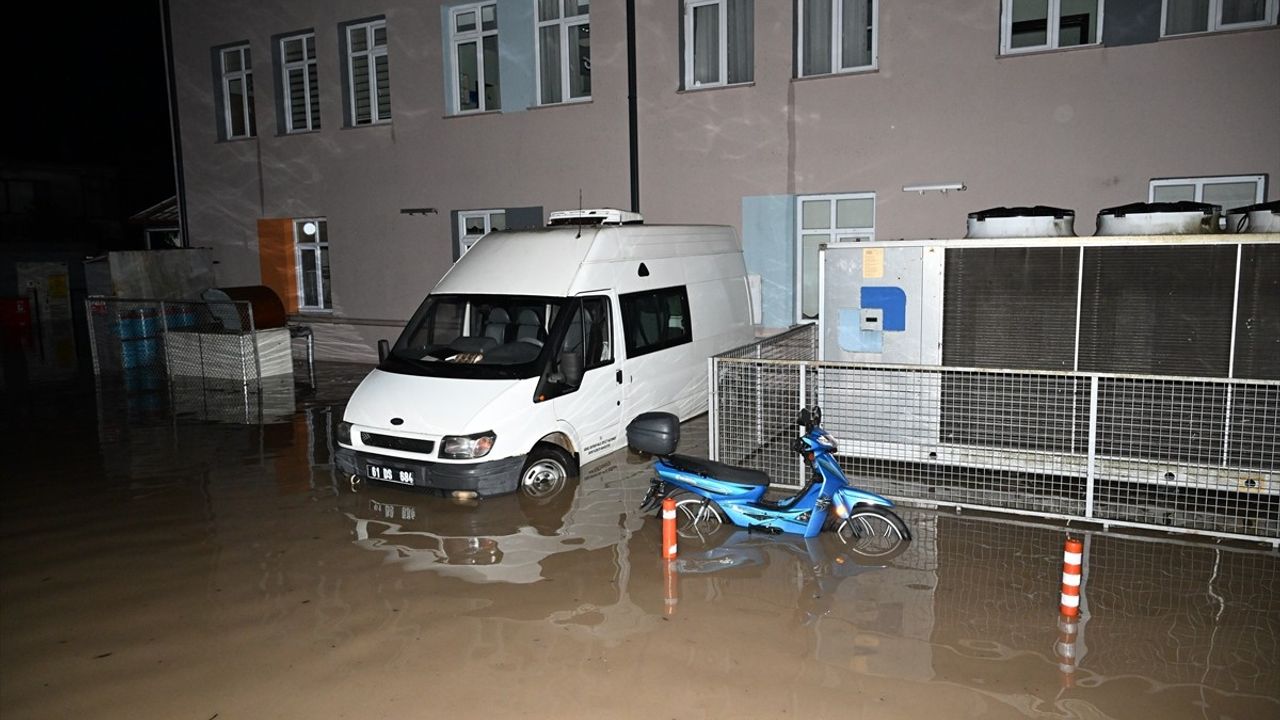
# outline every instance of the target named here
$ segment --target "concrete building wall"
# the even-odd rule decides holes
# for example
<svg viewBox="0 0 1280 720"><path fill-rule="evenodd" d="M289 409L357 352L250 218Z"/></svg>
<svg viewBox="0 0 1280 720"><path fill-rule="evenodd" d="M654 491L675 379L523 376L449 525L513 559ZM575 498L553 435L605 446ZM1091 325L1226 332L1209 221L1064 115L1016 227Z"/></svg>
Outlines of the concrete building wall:
<svg viewBox="0 0 1280 720"><path fill-rule="evenodd" d="M1151 178L1265 173L1280 178L1280 87L1273 81L1280 62L1280 29L1266 29L1000 57L1000 1L880 2L878 69L866 72L795 80L793 2L754 1L754 82L742 86L681 91L681 6L674 0L637 0L637 56L641 209L649 222L724 222L740 229L753 271L765 276L765 325L785 324L794 315L795 211L776 216L796 194L875 192L877 239L961 236L967 211L1002 205L1047 204L1076 209L1078 234L1091 234L1097 209L1146 199ZM361 320L403 321L453 260L451 210L534 206L549 210L585 205L629 207L626 17L623 2L595 2L591 9L592 101L531 109L511 103L533 95L528 38L510 33L532 31L531 0L500 0L504 111L461 117L448 113L442 6L457 4L354 1L338 3L173 0L173 27L190 241L214 249L222 285L259 282L256 223L259 218L326 217L330 239L334 309L325 354L343 347L368 357L373 340L396 330ZM393 122L370 127L343 128L339 23L381 15L387 17ZM322 128L299 136L278 134L272 37L310 27L316 34ZM217 138L214 47L247 40L252 44L258 137L227 142ZM905 193L903 185L963 181L966 192ZM401 208L436 207L436 215L403 215Z"/></svg>

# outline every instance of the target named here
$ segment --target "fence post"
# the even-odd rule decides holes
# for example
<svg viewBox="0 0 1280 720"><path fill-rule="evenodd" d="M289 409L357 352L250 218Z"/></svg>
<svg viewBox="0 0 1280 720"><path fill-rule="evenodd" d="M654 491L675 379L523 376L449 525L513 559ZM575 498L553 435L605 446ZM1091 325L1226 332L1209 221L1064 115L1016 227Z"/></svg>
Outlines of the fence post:
<svg viewBox="0 0 1280 720"><path fill-rule="evenodd" d="M719 456L718 449L719 434L718 429L718 406L717 375L718 365L716 356L708 357L708 392L709 458L716 462Z"/></svg>
<svg viewBox="0 0 1280 720"><path fill-rule="evenodd" d="M1090 400L1086 481L1085 512L1085 517L1090 518L1094 517L1096 445L1097 439L1098 413L1098 395L1099 377L1091 374L1090 381Z"/></svg>

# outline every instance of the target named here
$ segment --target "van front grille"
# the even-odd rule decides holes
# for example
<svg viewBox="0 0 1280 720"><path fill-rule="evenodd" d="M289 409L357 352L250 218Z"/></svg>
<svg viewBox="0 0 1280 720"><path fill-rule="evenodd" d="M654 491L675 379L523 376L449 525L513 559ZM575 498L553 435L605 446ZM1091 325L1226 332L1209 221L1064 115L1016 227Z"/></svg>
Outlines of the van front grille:
<svg viewBox="0 0 1280 720"><path fill-rule="evenodd" d="M434 448L434 442L429 440L420 440L416 439L362 432L361 437L363 445L408 452L427 454L433 453Z"/></svg>

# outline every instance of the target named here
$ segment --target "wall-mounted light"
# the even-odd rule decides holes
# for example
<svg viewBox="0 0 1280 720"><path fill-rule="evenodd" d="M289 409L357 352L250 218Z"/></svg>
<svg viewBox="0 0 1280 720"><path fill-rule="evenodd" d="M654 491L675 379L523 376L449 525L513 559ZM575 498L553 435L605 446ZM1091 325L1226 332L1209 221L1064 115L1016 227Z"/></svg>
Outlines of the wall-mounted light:
<svg viewBox="0 0 1280 720"><path fill-rule="evenodd" d="M963 182L950 182L948 183L922 184L916 185L907 185L902 187L903 192L916 192L923 195L926 192L935 191L943 193L950 191L965 191L967 188Z"/></svg>
<svg viewBox="0 0 1280 720"><path fill-rule="evenodd" d="M428 208L404 208L400 209L400 214L411 215L419 215L436 214L439 212L434 208L426 207Z"/></svg>

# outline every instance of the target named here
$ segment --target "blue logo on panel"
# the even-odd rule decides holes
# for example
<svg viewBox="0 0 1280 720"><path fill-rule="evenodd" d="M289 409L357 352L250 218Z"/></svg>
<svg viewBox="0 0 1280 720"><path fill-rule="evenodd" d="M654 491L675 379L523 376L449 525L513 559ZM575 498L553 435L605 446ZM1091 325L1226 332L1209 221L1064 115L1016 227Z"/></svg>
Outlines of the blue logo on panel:
<svg viewBox="0 0 1280 720"><path fill-rule="evenodd" d="M897 287L863 287L860 292L860 308L841 308L838 318L838 339L840 347L847 352L883 353L883 332L903 332L906 328L906 296L904 291Z"/></svg>

